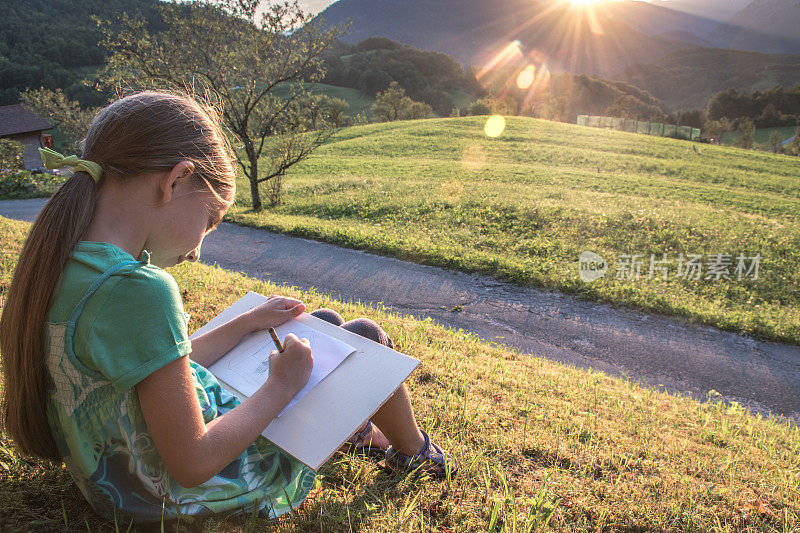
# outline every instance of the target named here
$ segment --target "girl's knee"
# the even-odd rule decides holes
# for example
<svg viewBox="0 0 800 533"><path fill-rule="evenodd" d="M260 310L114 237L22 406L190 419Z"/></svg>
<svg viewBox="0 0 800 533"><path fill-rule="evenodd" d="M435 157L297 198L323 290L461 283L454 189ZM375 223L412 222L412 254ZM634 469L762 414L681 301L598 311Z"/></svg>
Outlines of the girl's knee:
<svg viewBox="0 0 800 533"><path fill-rule="evenodd" d="M337 312L329 308L320 308L310 313L311 315L326 321L335 325L340 326L345 323L343 317Z"/></svg>
<svg viewBox="0 0 800 533"><path fill-rule="evenodd" d="M342 327L347 330L374 341L389 347L393 349L393 344L390 338L381 327L377 323L370 319L365 317L360 317L343 324Z"/></svg>

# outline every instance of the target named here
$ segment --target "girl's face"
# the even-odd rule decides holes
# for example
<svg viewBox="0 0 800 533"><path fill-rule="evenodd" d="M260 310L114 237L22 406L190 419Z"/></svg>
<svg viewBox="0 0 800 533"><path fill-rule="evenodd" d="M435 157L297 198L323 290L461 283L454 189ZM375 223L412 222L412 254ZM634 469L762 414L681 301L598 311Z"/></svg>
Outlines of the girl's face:
<svg viewBox="0 0 800 533"><path fill-rule="evenodd" d="M196 189L183 192L177 191L173 198L167 211L162 213L157 224L167 231L158 229L156 236L151 236L148 250L151 250L151 262L162 268L167 268L185 261L196 261L200 258L201 247L204 237L217 227L228 207L221 205L207 189Z"/></svg>
<svg viewBox="0 0 800 533"><path fill-rule="evenodd" d="M175 229L176 246L175 250L177 255L172 258L172 265L181 263L186 260L191 261L197 261L200 256L202 243L205 236L217 227L228 207L220 206L211 193L206 191L199 191L194 194L190 194L179 200L185 200L182 211L184 215L180 220L176 220Z"/></svg>

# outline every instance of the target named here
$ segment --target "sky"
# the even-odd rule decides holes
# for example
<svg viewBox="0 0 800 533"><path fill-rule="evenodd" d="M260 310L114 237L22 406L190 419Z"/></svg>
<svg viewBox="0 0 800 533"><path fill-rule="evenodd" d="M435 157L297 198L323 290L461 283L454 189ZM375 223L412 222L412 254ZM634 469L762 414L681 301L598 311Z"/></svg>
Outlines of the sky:
<svg viewBox="0 0 800 533"><path fill-rule="evenodd" d="M331 4L335 0L300 0L300 5L303 10L308 12L309 11L315 13L322 11L326 7Z"/></svg>

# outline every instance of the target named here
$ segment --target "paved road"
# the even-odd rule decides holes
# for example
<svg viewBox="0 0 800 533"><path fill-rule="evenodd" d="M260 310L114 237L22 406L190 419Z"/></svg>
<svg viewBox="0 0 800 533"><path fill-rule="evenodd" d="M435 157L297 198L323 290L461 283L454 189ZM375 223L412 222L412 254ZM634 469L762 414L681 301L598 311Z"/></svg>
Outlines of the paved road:
<svg viewBox="0 0 800 533"><path fill-rule="evenodd" d="M201 261L277 283L315 289L342 301L381 302L395 311L421 317L430 316L441 324L470 331L488 341L504 344L557 361L638 379L652 386L663 385L667 390L688 392L697 398L704 398L709 390L716 389L727 401L737 401L757 412L781 414L800 424L800 346L757 341L745 336L684 323L678 319L581 301L566 295L501 283L488 277L425 266L309 240L224 223L204 240ZM46 200L0 201L0 215L32 221ZM452 312L454 306L461 306L462 311Z"/></svg>

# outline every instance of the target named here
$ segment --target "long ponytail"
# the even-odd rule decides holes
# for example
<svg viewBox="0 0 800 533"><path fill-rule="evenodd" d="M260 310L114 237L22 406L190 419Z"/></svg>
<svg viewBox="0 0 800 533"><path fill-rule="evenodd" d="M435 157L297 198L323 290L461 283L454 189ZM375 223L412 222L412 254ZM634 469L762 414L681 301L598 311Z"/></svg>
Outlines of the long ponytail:
<svg viewBox="0 0 800 533"><path fill-rule="evenodd" d="M6 377L3 384L2 416L4 429L11 434L20 450L27 454L57 460L59 456L47 422L46 413L47 390L50 385L44 362L44 325L59 278L67 263L72 249L85 233L91 221L95 204L95 181L86 172L78 172L68 179L48 201L33 224L19 258L7 296L0 324L0 351L3 355L3 371ZM13 352L15 357L5 356Z"/></svg>
<svg viewBox="0 0 800 533"><path fill-rule="evenodd" d="M59 455L46 415L50 379L45 364L45 324L61 277L75 245L83 238L93 218L97 194L106 179L135 179L145 173L167 171L184 159L195 163L194 179L198 188L207 187L220 202L230 205L235 197L235 176L232 151L213 108L203 106L187 96L163 92L144 91L117 100L102 110L93 121L82 144L84 158L99 163L103 170L99 186L86 172L78 172L69 178L48 201L33 224L19 257L0 320L0 350L3 374L2 425L22 453L57 460Z"/></svg>

